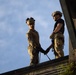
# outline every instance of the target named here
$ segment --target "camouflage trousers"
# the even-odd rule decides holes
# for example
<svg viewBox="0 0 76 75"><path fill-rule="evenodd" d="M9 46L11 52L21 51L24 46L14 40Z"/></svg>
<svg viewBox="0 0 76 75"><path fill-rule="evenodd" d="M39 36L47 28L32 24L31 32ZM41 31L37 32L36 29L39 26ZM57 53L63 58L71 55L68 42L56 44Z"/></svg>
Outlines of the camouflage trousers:
<svg viewBox="0 0 76 75"><path fill-rule="evenodd" d="M30 46L28 46L28 52L30 56L30 65L35 65L39 63L39 52L37 51L38 50Z"/></svg>
<svg viewBox="0 0 76 75"><path fill-rule="evenodd" d="M63 57L64 55L63 49L64 47L64 35L62 33L58 33L54 35L54 48L57 54L55 57L56 58Z"/></svg>

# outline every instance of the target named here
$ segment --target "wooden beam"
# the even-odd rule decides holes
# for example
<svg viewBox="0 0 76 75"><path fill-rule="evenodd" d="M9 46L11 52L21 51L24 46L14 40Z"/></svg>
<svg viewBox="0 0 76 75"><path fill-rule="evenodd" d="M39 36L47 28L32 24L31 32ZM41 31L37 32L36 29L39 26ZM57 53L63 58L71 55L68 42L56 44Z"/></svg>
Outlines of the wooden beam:
<svg viewBox="0 0 76 75"><path fill-rule="evenodd" d="M61 3L62 10L64 14L64 16L66 23L69 35L72 45L74 51L76 48L76 31L73 20L71 13L68 7L67 1L69 2L69 0L64 0L60 0L60 5ZM71 8L71 5L70 6Z"/></svg>

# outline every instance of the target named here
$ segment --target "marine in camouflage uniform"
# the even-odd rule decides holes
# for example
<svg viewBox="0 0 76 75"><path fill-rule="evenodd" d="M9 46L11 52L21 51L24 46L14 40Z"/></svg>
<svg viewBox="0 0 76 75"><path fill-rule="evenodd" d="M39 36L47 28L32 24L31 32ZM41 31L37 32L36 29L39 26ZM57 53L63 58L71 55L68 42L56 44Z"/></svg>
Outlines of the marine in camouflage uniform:
<svg viewBox="0 0 76 75"><path fill-rule="evenodd" d="M29 30L26 35L27 35L29 45L28 48L28 52L30 56L31 61L30 64L31 65L35 65L39 63L39 52L45 53L45 52L40 45L39 39L39 35L37 31L35 30L34 25L35 27L35 22L34 18L31 17L26 19L26 23L29 27Z"/></svg>
<svg viewBox="0 0 76 75"><path fill-rule="evenodd" d="M64 44L64 20L62 18L61 20L62 14L60 11L54 11L56 12L52 13L53 18L56 22L54 26L53 32L50 36L50 37L53 41L52 44L53 42L53 46L55 53L55 58L63 57L64 55L64 50L63 52Z"/></svg>

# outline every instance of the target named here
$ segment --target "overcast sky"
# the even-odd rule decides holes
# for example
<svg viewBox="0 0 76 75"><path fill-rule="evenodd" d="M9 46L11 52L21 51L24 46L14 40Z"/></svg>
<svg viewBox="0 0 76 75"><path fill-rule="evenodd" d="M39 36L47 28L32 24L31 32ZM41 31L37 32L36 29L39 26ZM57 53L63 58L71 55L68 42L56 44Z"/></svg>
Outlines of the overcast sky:
<svg viewBox="0 0 76 75"><path fill-rule="evenodd" d="M28 32L28 27L25 22L26 18L29 17L33 17L36 21L35 25L35 29L39 32L40 38L40 42L41 46L45 49L51 44L51 39L50 41L49 37L52 32L54 24L55 23L51 15L53 11L60 10L62 13L62 10L60 6L59 0L0 0L0 73L2 73L14 70L28 66L29 66L30 62L30 58L29 55L27 51L28 42L26 36L27 30ZM65 56L68 55L68 34L66 26L65 27L65 41L64 52ZM49 60L46 55L45 55L41 53L40 58L40 63L44 62L49 61ZM49 51L48 56L51 58L49 59L53 59L55 58L53 53L50 49L50 53ZM62 18L64 19L64 14Z"/></svg>

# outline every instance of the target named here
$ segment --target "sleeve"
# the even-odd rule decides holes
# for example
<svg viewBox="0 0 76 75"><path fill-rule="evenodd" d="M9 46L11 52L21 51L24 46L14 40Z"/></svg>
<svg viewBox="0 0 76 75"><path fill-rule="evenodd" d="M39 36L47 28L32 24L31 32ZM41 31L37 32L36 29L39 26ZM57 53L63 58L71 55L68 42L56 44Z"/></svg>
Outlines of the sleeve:
<svg viewBox="0 0 76 75"><path fill-rule="evenodd" d="M45 53L45 50L41 47L40 43L38 49L41 53Z"/></svg>
<svg viewBox="0 0 76 75"><path fill-rule="evenodd" d="M64 24L64 20L60 19L59 18L58 23Z"/></svg>

